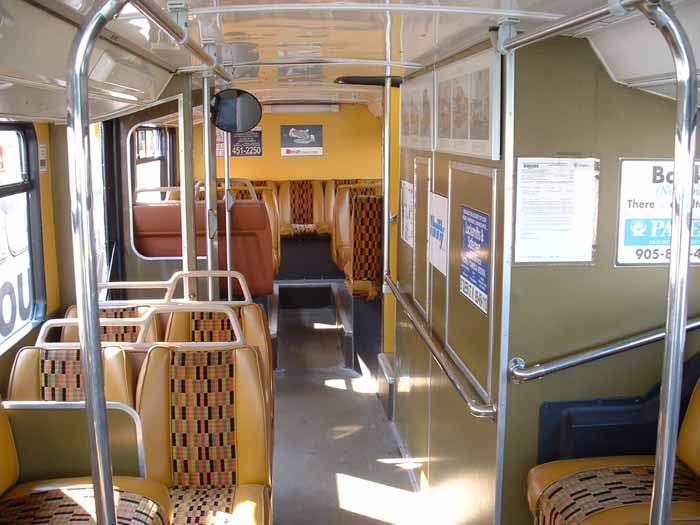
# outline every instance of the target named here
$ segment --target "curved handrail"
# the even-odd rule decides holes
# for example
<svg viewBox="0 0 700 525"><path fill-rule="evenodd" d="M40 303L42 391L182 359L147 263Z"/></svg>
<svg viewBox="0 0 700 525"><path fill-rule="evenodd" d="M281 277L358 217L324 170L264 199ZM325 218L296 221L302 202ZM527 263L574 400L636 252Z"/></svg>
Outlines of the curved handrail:
<svg viewBox="0 0 700 525"><path fill-rule="evenodd" d="M233 306L239 306L253 303L253 298L244 275L238 271L216 270L195 270L193 271L177 271L168 280L162 281L114 281L98 284L98 289L117 289L121 290L134 289L162 289L166 290L162 299L113 300L100 302L100 306L126 306L138 304L189 303L197 303L187 298L179 299L174 297L178 282L184 279L215 277L237 279L244 297L243 301L206 301L206 304L217 304Z"/></svg>
<svg viewBox="0 0 700 525"><path fill-rule="evenodd" d="M664 327L627 337L610 343L589 348L557 358L539 363L528 365L522 357L515 357L510 360L508 370L509 379L514 383L523 383L538 379L548 375L614 355L664 340L666 332ZM700 316L687 321L687 331L692 331L700 328Z"/></svg>
<svg viewBox="0 0 700 525"><path fill-rule="evenodd" d="M404 312L410 320L436 360L441 369L446 375L461 397L468 404L470 414L475 417L484 418L494 418L496 414L496 407L482 398L472 385L469 379L460 369L453 358L433 336L430 329L426 326L416 308L403 295L396 284L389 275L385 275L384 280Z"/></svg>
<svg viewBox="0 0 700 525"><path fill-rule="evenodd" d="M99 326L136 326L140 328L136 343L104 341L99 342L102 347L118 346L127 349L149 348L159 344L174 344L166 341L144 341L145 334L149 331L155 315L162 313L193 312L212 312L223 313L227 315L231 324L235 337L234 341L227 342L224 344L240 346L246 344L245 337L238 318L231 305L193 302L188 303L167 303L150 305L143 316L131 318L98 318ZM78 326L79 318L50 319L41 325L35 346L46 349L59 349L76 348L81 343L77 342L47 342L47 336L52 329L74 326ZM186 348L218 348L222 346L222 342L178 342L176 346Z"/></svg>

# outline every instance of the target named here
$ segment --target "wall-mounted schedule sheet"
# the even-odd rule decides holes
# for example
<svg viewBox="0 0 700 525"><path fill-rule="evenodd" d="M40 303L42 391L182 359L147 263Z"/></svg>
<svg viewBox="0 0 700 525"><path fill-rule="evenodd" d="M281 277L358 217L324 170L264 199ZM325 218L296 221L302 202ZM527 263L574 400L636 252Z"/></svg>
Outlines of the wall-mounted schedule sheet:
<svg viewBox="0 0 700 525"><path fill-rule="evenodd" d="M599 160L592 158L518 158L517 166L515 245L515 263L555 263L566 262L583 263L592 261L596 242L596 235L598 200Z"/></svg>

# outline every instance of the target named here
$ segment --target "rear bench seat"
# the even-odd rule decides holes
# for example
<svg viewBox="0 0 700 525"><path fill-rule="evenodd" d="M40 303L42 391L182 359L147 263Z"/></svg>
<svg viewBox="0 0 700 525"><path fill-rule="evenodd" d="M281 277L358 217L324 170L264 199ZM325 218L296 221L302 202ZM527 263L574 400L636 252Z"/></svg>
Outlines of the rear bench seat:
<svg viewBox="0 0 700 525"><path fill-rule="evenodd" d="M278 197L279 203L279 210L280 232L281 236L286 236L329 233L324 217L323 194L323 186L322 181L314 180L294 180L280 183Z"/></svg>
<svg viewBox="0 0 700 525"><path fill-rule="evenodd" d="M258 351L246 346L233 347L223 344L219 349L200 349L154 346L148 353L139 381L136 400L136 408L143 422L147 470L149 479L168 486L174 508L174 525L193 523L214 523L216 514L230 515L228 523L245 523L249 525L271 525L270 434L263 382L263 373ZM199 458L217 458L216 462Z"/></svg>
<svg viewBox="0 0 700 525"><path fill-rule="evenodd" d="M91 524L95 523L83 506L90 506L94 500L91 477L64 478L26 482L16 486L21 470L10 423L4 409L0 405L0 524L29 523L50 523L56 525L68 525L77 522ZM144 525L161 525L170 523L172 515L172 507L167 490L164 485L156 481L124 476L114 476L114 480L117 521L124 524L137 523Z"/></svg>
<svg viewBox="0 0 700 525"><path fill-rule="evenodd" d="M597 457L555 461L536 466L530 470L528 477L528 503L537 525L635 525L648 523L655 464L655 456L617 456L613 457ZM676 469L670 522L700 523L700 411L700 391L696 384L679 434Z"/></svg>

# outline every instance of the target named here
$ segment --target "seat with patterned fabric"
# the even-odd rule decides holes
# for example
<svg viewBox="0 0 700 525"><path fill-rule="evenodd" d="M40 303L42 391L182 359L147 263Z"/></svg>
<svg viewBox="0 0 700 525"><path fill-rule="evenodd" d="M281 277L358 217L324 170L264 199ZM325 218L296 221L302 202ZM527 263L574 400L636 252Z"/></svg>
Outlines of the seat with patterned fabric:
<svg viewBox="0 0 700 525"><path fill-rule="evenodd" d="M27 347L20 350L15 358L8 385L8 399L15 401L84 401L83 382L79 349L48 349L37 347ZM107 400L134 406L134 387L130 362L121 348L110 347L103 350L105 393Z"/></svg>
<svg viewBox="0 0 700 525"><path fill-rule="evenodd" d="M372 299L378 295L381 289L382 273L382 267L383 197L370 195L356 195L352 202L351 227L353 243L349 261L344 268L347 288L354 295L362 295Z"/></svg>
<svg viewBox="0 0 700 525"><path fill-rule="evenodd" d="M0 405L0 525L5 525L21 523L34 524L67 525L77 523L88 525L95 525L92 480L88 477L66 478L25 482L17 485L22 467L20 463L9 419ZM117 520L119 524L160 525L167 525L171 522L172 507L166 487L162 484L155 481L123 476L115 476L113 480Z"/></svg>
<svg viewBox="0 0 700 525"><path fill-rule="evenodd" d="M149 479L162 483L169 488L174 507L173 524L180 525L191 523L245 523L253 525L271 524L270 431L259 352L248 346L227 346L223 343L220 348L199 349L155 346L150 350L142 368L137 393L136 406L143 423L146 465Z"/></svg>
<svg viewBox="0 0 700 525"><path fill-rule="evenodd" d="M165 341L173 343L182 342L218 342L229 343L235 340L235 335L228 316L222 313L214 312L175 312L170 315L166 330ZM273 388L273 362L272 347L267 317L263 308L257 304L249 304L233 307L238 318L247 344L257 350L260 354L265 385L265 396L271 415L274 411Z"/></svg>
<svg viewBox="0 0 700 525"><path fill-rule="evenodd" d="M132 343L136 342L139 334L139 327L135 326L101 326L101 341L120 343L118 342ZM126 307L105 307L99 309L99 318L112 319L139 318L146 314L149 306L128 306ZM144 336L144 342L156 342L162 340L162 331L159 317L155 315L148 331ZM78 342L79 338L77 325L73 326L64 326L61 331L61 342ZM78 318L76 304L67 308L64 318Z"/></svg>
<svg viewBox="0 0 700 525"><path fill-rule="evenodd" d="M312 180L294 180L281 183L278 191L279 211L280 235L285 236L329 233L322 228L324 222L323 189L322 181Z"/></svg>
<svg viewBox="0 0 700 525"><path fill-rule="evenodd" d="M528 503L537 525L628 525L648 523L655 462L655 456L618 456L614 457L597 457L555 461L533 467L528 474ZM678 440L678 451L671 512L671 522L693 523L700 522L700 388L696 385L681 428Z"/></svg>
<svg viewBox="0 0 700 525"><path fill-rule="evenodd" d="M334 228L332 233L331 254L334 261L340 270L344 272L350 259L353 243L353 239L351 226L352 204L355 197L362 195L381 195L381 185L374 183L366 184L361 184L338 186L336 194L336 199L334 209L335 217L333 223Z"/></svg>
<svg viewBox="0 0 700 525"><path fill-rule="evenodd" d="M381 186L381 181L374 179L330 179L325 182L324 187L324 217L328 231L332 234L334 230L335 208L335 203L337 191L341 186L364 184Z"/></svg>

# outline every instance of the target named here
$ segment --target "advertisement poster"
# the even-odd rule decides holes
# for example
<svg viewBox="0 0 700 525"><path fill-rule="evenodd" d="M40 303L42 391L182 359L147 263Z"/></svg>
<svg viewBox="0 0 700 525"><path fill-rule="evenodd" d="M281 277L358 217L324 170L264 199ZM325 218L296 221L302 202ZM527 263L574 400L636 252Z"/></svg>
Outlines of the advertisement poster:
<svg viewBox="0 0 700 525"><path fill-rule="evenodd" d="M519 158L517 164L515 251L515 263L592 262L596 240L600 160L591 158Z"/></svg>
<svg viewBox="0 0 700 525"><path fill-rule="evenodd" d="M499 158L500 87L500 58L491 50L467 58L437 70L437 151L459 154L468 154L495 160Z"/></svg>
<svg viewBox="0 0 700 525"><path fill-rule="evenodd" d="M460 292L471 302L484 313L488 315L488 308L490 252L490 224L489 215L466 206L462 206L461 212L462 238L460 284Z"/></svg>
<svg viewBox="0 0 700 525"><path fill-rule="evenodd" d="M433 96L433 74L429 74L409 80L402 85L401 104L401 144L406 147L424 150L432 150L433 107L434 103Z"/></svg>
<svg viewBox="0 0 700 525"><path fill-rule="evenodd" d="M262 131L261 127L257 127L247 132L237 133L231 133L231 156L236 157L241 157L262 156Z"/></svg>
<svg viewBox="0 0 700 525"><path fill-rule="evenodd" d="M660 265L669 263L670 255L673 179L674 164L672 160L623 159L620 168L620 184L617 253L617 265ZM700 188L697 183L700 176L700 163L696 163L694 169L695 185L693 199L693 214L691 234L690 263L696 264L700 263L700 215L695 213L700 205Z"/></svg>
<svg viewBox="0 0 700 525"><path fill-rule="evenodd" d="M323 125L281 125L281 152L282 156L318 156L323 155Z"/></svg>
<svg viewBox="0 0 700 525"><path fill-rule="evenodd" d="M430 192L430 230L429 247L430 263L444 275L447 276L447 262L448 256L447 252L448 230L448 199L438 194Z"/></svg>
<svg viewBox="0 0 700 525"><path fill-rule="evenodd" d="M411 183L402 179L401 184L401 239L412 248L414 245L414 185Z"/></svg>

